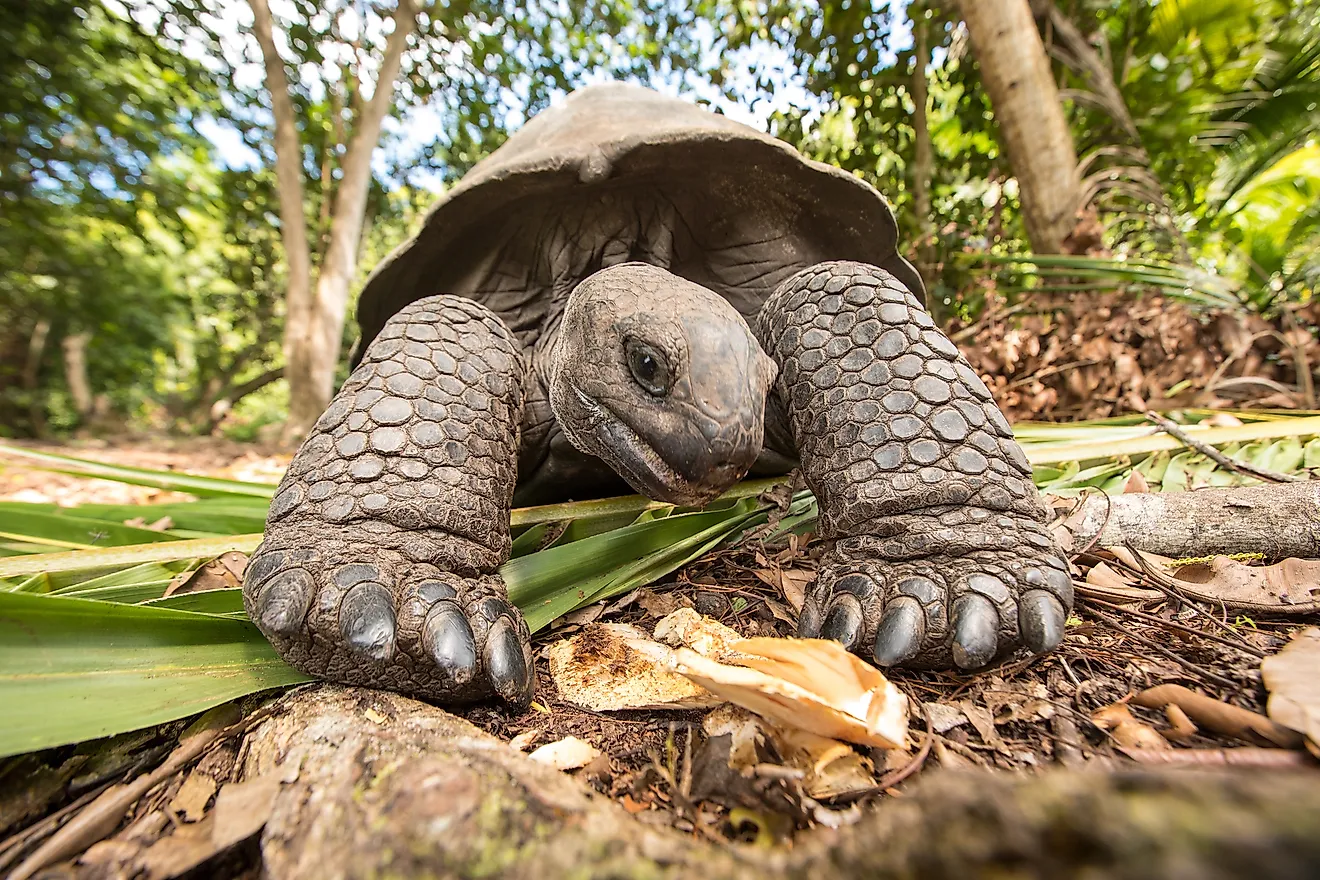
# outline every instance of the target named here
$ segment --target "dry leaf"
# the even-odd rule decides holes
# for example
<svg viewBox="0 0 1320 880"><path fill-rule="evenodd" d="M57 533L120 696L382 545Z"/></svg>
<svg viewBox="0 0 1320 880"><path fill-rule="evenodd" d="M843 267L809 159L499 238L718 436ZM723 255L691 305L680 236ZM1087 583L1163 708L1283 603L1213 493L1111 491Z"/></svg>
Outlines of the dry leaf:
<svg viewBox="0 0 1320 880"><path fill-rule="evenodd" d="M1269 566L1253 566L1222 556L1216 556L1208 563L1196 563L1182 566L1172 573L1180 589L1196 597L1238 608L1265 610L1290 614L1308 614L1320 611L1320 560L1290 558Z"/></svg>
<svg viewBox="0 0 1320 880"><path fill-rule="evenodd" d="M203 565L191 572L182 573L173 579L164 593L166 597L179 594L241 587L248 560L247 555L237 551L229 551Z"/></svg>
<svg viewBox="0 0 1320 880"><path fill-rule="evenodd" d="M181 817L187 822L197 822L204 816L207 805L217 789L217 783L212 777L195 769L185 779L169 806L170 811Z"/></svg>
<svg viewBox="0 0 1320 880"><path fill-rule="evenodd" d="M800 613L804 602L807 587L816 580L817 572L791 569L781 571L781 590L785 599L796 612Z"/></svg>
<svg viewBox="0 0 1320 880"><path fill-rule="evenodd" d="M1165 706L1166 717L1171 726L1169 730L1160 731L1163 736L1171 742L1180 743L1189 741L1197 734L1198 729L1182 708L1175 703L1170 703Z"/></svg>
<svg viewBox="0 0 1320 880"><path fill-rule="evenodd" d="M537 748L528 756L533 760L545 764L562 771L577 769L585 766L600 756L601 752L589 743L574 736L570 736Z"/></svg>
<svg viewBox="0 0 1320 880"><path fill-rule="evenodd" d="M542 731L537 728L531 728L515 736L510 740L509 745L517 751L524 751L533 743L538 739Z"/></svg>
<svg viewBox="0 0 1320 880"><path fill-rule="evenodd" d="M1007 753L1006 745L995 729L994 717L987 708L973 704L969 701L964 701L959 704L959 708L976 730L983 742L999 751Z"/></svg>
<svg viewBox="0 0 1320 880"><path fill-rule="evenodd" d="M268 775L238 783L230 783L223 786L218 793L212 812L213 824L211 830L211 839L217 850L225 849L258 833L265 825L273 810L282 785L282 779L274 775Z"/></svg>
<svg viewBox="0 0 1320 880"><path fill-rule="evenodd" d="M1122 494L1145 493L1149 493L1149 487L1143 475L1138 471L1134 469L1131 473L1122 490Z"/></svg>
<svg viewBox="0 0 1320 880"><path fill-rule="evenodd" d="M641 606L650 617L661 618L688 604L685 598L670 592L659 593L646 589L639 589L637 593L637 604Z"/></svg>
<svg viewBox="0 0 1320 880"><path fill-rule="evenodd" d="M727 659L729 664L715 662L686 647L675 652L676 669L712 692L784 726L803 729L822 736L884 748L907 748L908 699L877 670L846 651L836 642L824 640L757 638L741 640Z"/></svg>
<svg viewBox="0 0 1320 880"><path fill-rule="evenodd" d="M1294 730L1276 723L1262 715L1194 692L1182 686L1166 684L1144 690L1133 697L1132 703L1140 706L1159 709L1174 703L1201 727L1251 743L1265 743L1287 748L1301 747L1301 735Z"/></svg>
<svg viewBox="0 0 1320 880"><path fill-rule="evenodd" d="M1125 703L1114 703L1097 710L1092 714L1092 722L1099 728L1109 731L1116 744L1124 750L1145 751L1167 750L1171 748L1167 740L1152 727L1137 719Z"/></svg>
<svg viewBox="0 0 1320 880"><path fill-rule="evenodd" d="M934 733L941 734L968 722L968 718L957 706L938 703L925 703L925 709L928 720Z"/></svg>
<svg viewBox="0 0 1320 880"><path fill-rule="evenodd" d="M1261 670L1265 686L1270 694L1267 705L1267 711L1271 719L1287 727L1302 733L1309 739L1312 751L1320 744L1320 628L1308 627L1297 634L1292 641L1277 654L1262 661Z"/></svg>
<svg viewBox="0 0 1320 880"><path fill-rule="evenodd" d="M724 702L671 669L672 650L648 638L644 632L634 627L620 624L593 624L572 638L552 644L546 650L551 675L561 696L571 703L596 711L613 711L631 709L709 708Z"/></svg>

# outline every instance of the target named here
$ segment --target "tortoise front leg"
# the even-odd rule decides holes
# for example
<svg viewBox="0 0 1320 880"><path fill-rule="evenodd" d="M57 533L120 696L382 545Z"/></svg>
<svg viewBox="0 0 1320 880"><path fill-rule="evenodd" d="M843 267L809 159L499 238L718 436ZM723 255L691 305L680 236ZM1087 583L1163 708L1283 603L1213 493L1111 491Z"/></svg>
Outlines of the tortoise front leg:
<svg viewBox="0 0 1320 880"><path fill-rule="evenodd" d="M832 638L884 665L977 668L1023 644L1038 653L1058 645L1073 596L1067 563L1046 528L1047 512L1031 480L1031 467L987 389L917 301L888 271L860 263L835 262L815 266L788 279L763 306L755 327L759 340L781 368L769 410L784 420L809 484L820 504L820 535L829 543L818 578L801 612L800 635Z"/></svg>
<svg viewBox="0 0 1320 880"><path fill-rule="evenodd" d="M514 484L523 400L523 363L512 334L492 312L468 299L437 295L408 305L385 326L292 461L272 502L263 542L250 562L243 585L246 611L287 662L308 674L350 684L385 688L443 701L475 700L495 693L516 705L529 703L534 686L528 629L495 570L510 554L509 511Z"/></svg>

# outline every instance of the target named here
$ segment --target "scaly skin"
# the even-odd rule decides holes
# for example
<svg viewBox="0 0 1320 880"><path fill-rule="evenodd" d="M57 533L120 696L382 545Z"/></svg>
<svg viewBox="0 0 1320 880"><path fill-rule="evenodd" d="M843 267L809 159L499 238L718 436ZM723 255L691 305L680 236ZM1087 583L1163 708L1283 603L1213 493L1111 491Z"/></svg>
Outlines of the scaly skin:
<svg viewBox="0 0 1320 880"><path fill-rule="evenodd" d="M509 511L516 476L525 369L516 341L503 323L481 304L453 296L433 296L410 304L390 320L297 454L272 501L263 543L251 560L243 586L246 611L289 663L306 673L343 682L384 688L450 702L478 699L494 693L515 704L529 703L534 685L527 627L495 571L510 555Z"/></svg>
<svg viewBox="0 0 1320 880"><path fill-rule="evenodd" d="M807 482L820 502L820 535L828 542L820 574L801 612L800 635L832 638L884 665L976 668L1022 644L1041 652L1057 646L1073 594L1067 566L1046 528L1046 511L1033 485L1030 466L987 389L917 301L889 272L857 262L821 263L790 278L763 304L755 328L763 347L781 366L770 411L787 420L787 430L767 428L767 437L793 437Z"/></svg>

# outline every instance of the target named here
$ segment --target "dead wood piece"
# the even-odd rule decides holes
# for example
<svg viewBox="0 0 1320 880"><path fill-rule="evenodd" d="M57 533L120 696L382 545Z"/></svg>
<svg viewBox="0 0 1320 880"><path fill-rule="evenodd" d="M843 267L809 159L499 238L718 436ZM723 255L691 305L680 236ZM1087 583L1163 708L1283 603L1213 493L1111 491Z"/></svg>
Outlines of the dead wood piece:
<svg viewBox="0 0 1320 880"><path fill-rule="evenodd" d="M1062 525L1073 535L1073 546L1131 546L1171 558L1182 558L1259 552L1271 558L1320 556L1320 481L1171 493L1143 493L1087 497Z"/></svg>
<svg viewBox="0 0 1320 880"><path fill-rule="evenodd" d="M1320 787L1292 773L1211 774L1185 770L1106 773L1050 772L1026 777L968 771L931 772L901 799L885 800L848 829L803 833L789 850L718 845L638 821L618 805L437 708L389 693L324 686L283 699L282 712L248 735L243 771L251 777L291 776L285 768L298 766L297 778L282 786L261 838L262 872L273 880L375 876L628 877L787 877L918 876L936 878L995 875L1010 876L1314 876L1320 869Z"/></svg>

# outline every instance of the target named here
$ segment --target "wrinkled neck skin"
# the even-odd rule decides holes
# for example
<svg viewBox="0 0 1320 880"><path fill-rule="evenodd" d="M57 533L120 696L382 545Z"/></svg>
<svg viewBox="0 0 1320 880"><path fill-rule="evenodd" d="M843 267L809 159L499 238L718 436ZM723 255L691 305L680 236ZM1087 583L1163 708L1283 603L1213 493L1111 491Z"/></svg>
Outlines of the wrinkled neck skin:
<svg viewBox="0 0 1320 880"><path fill-rule="evenodd" d="M740 314L723 297L653 265L633 262L611 266L594 273L572 289L557 327L534 346L524 427L522 478L536 484L520 500L531 504L550 491L549 479L571 482L565 493L580 498L610 490L610 475L599 473L601 461L637 492L668 503L700 505L716 497L747 473L762 452L766 401L777 371Z"/></svg>

